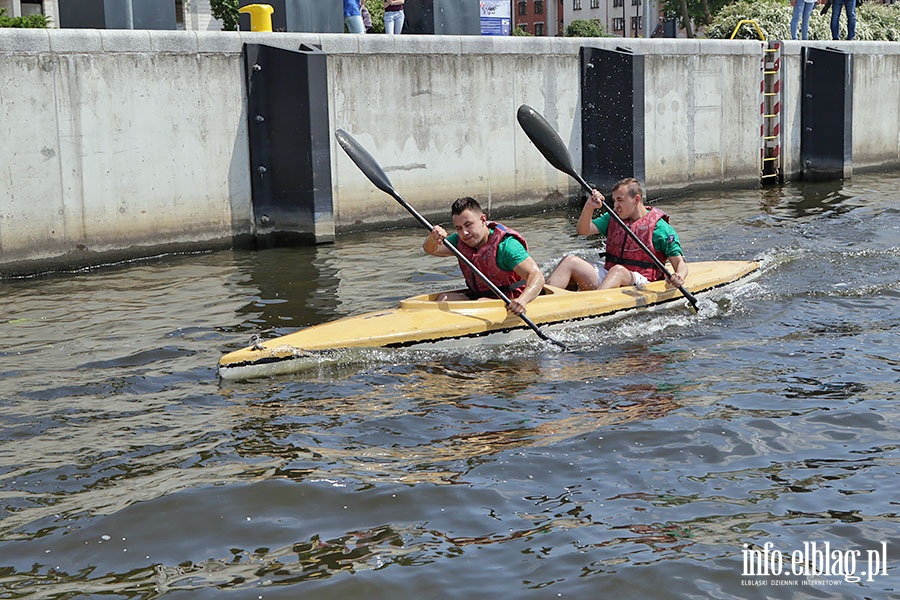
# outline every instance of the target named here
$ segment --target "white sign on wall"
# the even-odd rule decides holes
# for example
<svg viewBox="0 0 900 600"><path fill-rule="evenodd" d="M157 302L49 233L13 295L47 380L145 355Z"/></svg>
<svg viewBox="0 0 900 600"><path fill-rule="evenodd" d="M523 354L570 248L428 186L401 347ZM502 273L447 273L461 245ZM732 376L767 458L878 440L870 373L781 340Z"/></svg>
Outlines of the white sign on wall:
<svg viewBox="0 0 900 600"><path fill-rule="evenodd" d="M481 20L481 29L482 35L511 35L511 0L480 0Z"/></svg>

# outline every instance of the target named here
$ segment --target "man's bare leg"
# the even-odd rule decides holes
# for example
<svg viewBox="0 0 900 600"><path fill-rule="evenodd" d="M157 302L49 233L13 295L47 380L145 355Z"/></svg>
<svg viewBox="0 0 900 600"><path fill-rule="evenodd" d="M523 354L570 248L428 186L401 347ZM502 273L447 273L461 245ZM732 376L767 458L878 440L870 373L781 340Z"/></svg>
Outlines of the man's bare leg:
<svg viewBox="0 0 900 600"><path fill-rule="evenodd" d="M560 262L548 278L547 284L565 289L572 283L576 284L579 291L598 289L600 284L595 266L585 260L573 255L567 255Z"/></svg>
<svg viewBox="0 0 900 600"><path fill-rule="evenodd" d="M600 284L599 289L609 289L619 287L634 285L634 276L632 272L622 265L613 265L609 270L603 280Z"/></svg>

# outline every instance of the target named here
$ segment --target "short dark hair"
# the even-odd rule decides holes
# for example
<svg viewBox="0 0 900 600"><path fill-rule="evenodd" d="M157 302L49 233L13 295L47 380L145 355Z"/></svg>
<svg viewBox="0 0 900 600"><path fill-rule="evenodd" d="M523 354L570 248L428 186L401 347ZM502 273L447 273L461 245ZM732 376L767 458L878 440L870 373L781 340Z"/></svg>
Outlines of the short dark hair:
<svg viewBox="0 0 900 600"><path fill-rule="evenodd" d="M459 215L466 210L471 210L476 213L483 214L483 211L479 203L473 197L463 197L458 199L452 204L451 211L451 215L454 216Z"/></svg>
<svg viewBox="0 0 900 600"><path fill-rule="evenodd" d="M616 183L613 188L613 192L619 188L624 187L627 193L631 198L635 198L636 196L640 195L643 201L644 195L643 188L639 181L632 177L625 178Z"/></svg>

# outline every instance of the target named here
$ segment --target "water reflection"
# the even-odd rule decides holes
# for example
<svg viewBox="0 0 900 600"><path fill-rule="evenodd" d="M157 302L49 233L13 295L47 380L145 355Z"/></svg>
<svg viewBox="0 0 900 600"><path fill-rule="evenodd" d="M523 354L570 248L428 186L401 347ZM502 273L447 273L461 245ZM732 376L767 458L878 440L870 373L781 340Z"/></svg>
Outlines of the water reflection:
<svg viewBox="0 0 900 600"><path fill-rule="evenodd" d="M790 187L764 188L761 193L760 206L766 214L786 219L804 219L826 214L842 214L852 209L852 202L854 195L846 192L841 181L828 181L824 182L797 182Z"/></svg>
<svg viewBox="0 0 900 600"><path fill-rule="evenodd" d="M261 585L289 585L305 581L325 579L341 572L353 573L382 568L395 560L404 559L417 550L405 543L402 535L389 526L382 526L371 530L353 531L336 538L323 539L319 536L278 549L258 548L254 550L232 549L230 559L211 559L197 564L187 563L175 566L157 566L155 585L161 594L184 590L192 590L213 586L224 591L249 587L254 589Z"/></svg>
<svg viewBox="0 0 900 600"><path fill-rule="evenodd" d="M242 317L242 329L263 332L275 331L281 328L298 328L330 319L339 303L334 290L339 286L340 274L330 259L331 245L310 247L269 249L245 254L247 277L236 285L247 295L247 304L238 310L237 314Z"/></svg>
<svg viewBox="0 0 900 600"><path fill-rule="evenodd" d="M274 474L295 480L325 479L334 481L351 480L361 484L389 481L399 482L466 483L466 474L495 455L521 448L551 446L613 425L661 418L680 407L678 384L612 383L623 373L638 369L645 378L664 371L671 359L668 354L647 354L634 348L633 354L617 358L614 364L575 363L545 365L536 360L517 361L514 365L489 362L475 365L436 363L390 369L391 378L387 388L344 393L339 397L291 397L289 384L272 398L240 408L234 438L240 441L236 449L245 457L267 456L283 461ZM362 426L366 429L349 440L343 432ZM559 402L559 389L568 389L571 401ZM516 416L524 411L531 415L526 420Z"/></svg>

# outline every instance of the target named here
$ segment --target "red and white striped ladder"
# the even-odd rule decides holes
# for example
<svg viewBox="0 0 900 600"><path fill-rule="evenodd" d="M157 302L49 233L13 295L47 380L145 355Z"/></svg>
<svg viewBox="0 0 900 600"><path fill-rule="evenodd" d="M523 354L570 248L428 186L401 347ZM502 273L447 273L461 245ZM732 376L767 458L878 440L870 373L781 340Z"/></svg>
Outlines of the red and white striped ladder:
<svg viewBox="0 0 900 600"><path fill-rule="evenodd" d="M762 183L780 183L782 179L782 173L780 152L781 142L781 78L782 44L780 40L768 40L766 44L762 61L762 77L760 85L760 92L762 96L761 108L761 162L760 175Z"/></svg>

